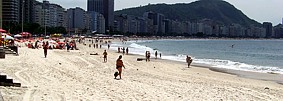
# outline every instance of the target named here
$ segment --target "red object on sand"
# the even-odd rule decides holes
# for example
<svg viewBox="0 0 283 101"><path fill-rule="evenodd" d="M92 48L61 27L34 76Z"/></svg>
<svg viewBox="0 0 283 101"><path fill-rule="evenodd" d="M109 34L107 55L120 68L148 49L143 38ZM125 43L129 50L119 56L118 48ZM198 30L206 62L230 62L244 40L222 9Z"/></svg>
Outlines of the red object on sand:
<svg viewBox="0 0 283 101"><path fill-rule="evenodd" d="M56 42L59 44L65 44L65 42Z"/></svg>
<svg viewBox="0 0 283 101"><path fill-rule="evenodd" d="M30 37L32 35L28 32L23 32L19 34L22 35L24 37Z"/></svg>
<svg viewBox="0 0 283 101"><path fill-rule="evenodd" d="M2 29L0 29L0 32L4 32L2 33L8 32L6 30Z"/></svg>

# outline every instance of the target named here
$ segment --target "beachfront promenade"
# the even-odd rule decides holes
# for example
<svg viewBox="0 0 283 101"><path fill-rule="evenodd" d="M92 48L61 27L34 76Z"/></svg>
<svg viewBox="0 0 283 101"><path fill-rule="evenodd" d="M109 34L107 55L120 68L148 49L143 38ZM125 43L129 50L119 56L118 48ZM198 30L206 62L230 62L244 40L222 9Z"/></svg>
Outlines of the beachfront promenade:
<svg viewBox="0 0 283 101"><path fill-rule="evenodd" d="M116 70L115 62L120 54L113 51L108 50L108 61L104 63L102 54L104 49L95 49L87 45L77 44L80 50L71 50L68 52L65 50L48 50L47 58L44 58L43 49L30 49L26 47L19 48L19 56L6 55L6 59L0 59L0 72L3 72L14 78L22 83L22 87L4 87L0 86L0 91L5 101L38 101L42 100L47 101L77 101L81 100L85 101L110 100L156 100L169 101L191 100L189 101L212 100L253 100L257 101L262 100L266 100L279 101L283 99L283 86L274 82L242 78L232 75L211 71L206 68L195 67L195 65L188 69L186 63L177 62L157 59L158 60L153 59L149 62L141 61L135 61L139 58L144 58L144 56L130 55L124 55L123 59L126 69L123 69L123 80L115 80L113 74ZM98 55L89 55L92 53L98 53Z"/></svg>

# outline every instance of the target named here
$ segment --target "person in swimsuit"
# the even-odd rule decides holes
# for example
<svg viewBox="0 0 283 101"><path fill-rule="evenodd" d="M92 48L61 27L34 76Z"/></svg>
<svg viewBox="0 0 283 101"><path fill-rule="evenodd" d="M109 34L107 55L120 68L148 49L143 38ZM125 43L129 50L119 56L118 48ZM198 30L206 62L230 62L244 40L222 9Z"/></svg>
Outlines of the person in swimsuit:
<svg viewBox="0 0 283 101"><path fill-rule="evenodd" d="M122 55L120 55L118 59L116 61L116 68L119 72L120 80L121 78L122 68L123 66L125 70L125 67L122 60L120 59L122 59Z"/></svg>
<svg viewBox="0 0 283 101"><path fill-rule="evenodd" d="M186 61L188 64L188 68L189 68L192 62L193 61L191 57L187 55Z"/></svg>
<svg viewBox="0 0 283 101"><path fill-rule="evenodd" d="M104 62L107 62L107 53L105 49L103 54L104 56Z"/></svg>

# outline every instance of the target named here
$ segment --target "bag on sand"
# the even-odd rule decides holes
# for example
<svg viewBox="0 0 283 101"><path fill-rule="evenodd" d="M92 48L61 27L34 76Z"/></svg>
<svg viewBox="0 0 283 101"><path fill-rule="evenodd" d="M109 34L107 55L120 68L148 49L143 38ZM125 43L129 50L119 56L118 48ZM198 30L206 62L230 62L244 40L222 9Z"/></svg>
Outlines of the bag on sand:
<svg viewBox="0 0 283 101"><path fill-rule="evenodd" d="M115 72L114 75L115 79L118 75L118 72Z"/></svg>

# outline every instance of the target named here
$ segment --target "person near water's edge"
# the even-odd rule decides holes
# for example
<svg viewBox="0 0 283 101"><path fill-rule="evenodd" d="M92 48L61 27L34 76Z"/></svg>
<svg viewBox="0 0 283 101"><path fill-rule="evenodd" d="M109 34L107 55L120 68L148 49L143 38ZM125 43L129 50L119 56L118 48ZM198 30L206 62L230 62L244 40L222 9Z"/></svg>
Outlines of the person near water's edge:
<svg viewBox="0 0 283 101"><path fill-rule="evenodd" d="M120 47L118 47L118 53L120 53Z"/></svg>
<svg viewBox="0 0 283 101"><path fill-rule="evenodd" d="M188 63L188 67L189 69L190 65L192 62L193 61L191 57L187 55L186 62Z"/></svg>
<svg viewBox="0 0 283 101"><path fill-rule="evenodd" d="M128 55L129 50L127 46L126 51L126 55Z"/></svg>
<svg viewBox="0 0 283 101"><path fill-rule="evenodd" d="M155 59L157 59L158 52L156 50L155 53Z"/></svg>
<svg viewBox="0 0 283 101"><path fill-rule="evenodd" d="M125 47L123 47L122 49L122 53L124 56L125 52Z"/></svg>
<svg viewBox="0 0 283 101"><path fill-rule="evenodd" d="M125 67L122 60L120 59L122 59L122 55L120 55L118 59L116 61L116 68L119 72L120 79L122 79L121 75L122 73L122 68L123 66L125 70ZM115 78L116 80L116 77Z"/></svg>

